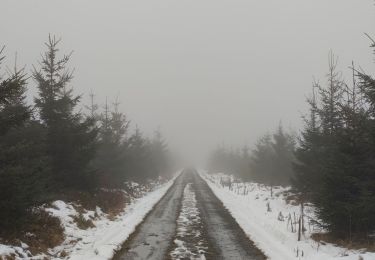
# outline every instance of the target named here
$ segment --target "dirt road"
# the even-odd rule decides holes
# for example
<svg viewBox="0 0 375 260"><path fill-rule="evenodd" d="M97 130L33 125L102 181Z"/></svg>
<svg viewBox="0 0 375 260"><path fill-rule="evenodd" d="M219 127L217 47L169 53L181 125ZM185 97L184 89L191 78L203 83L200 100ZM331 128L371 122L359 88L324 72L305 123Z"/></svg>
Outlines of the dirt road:
<svg viewBox="0 0 375 260"><path fill-rule="evenodd" d="M137 229L131 237L124 245L122 250L117 253L114 259L138 260L145 259L157 260L168 259L235 259L237 260L266 259L260 250L252 243L220 201L216 197L202 178L193 170L186 170L176 179L175 183Z"/></svg>

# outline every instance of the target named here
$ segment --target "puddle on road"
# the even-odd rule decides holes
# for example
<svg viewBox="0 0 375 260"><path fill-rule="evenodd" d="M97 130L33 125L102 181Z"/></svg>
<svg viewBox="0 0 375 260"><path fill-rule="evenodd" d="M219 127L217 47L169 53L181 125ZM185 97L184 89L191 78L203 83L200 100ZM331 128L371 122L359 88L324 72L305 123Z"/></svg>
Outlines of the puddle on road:
<svg viewBox="0 0 375 260"><path fill-rule="evenodd" d="M201 221L200 214L197 205L196 197L194 189L192 183L188 183L185 187L183 195L182 205L181 210L179 216L177 220L177 233L174 242L174 246L172 251L170 254L171 259L189 259L193 260L200 259L205 259L205 253L207 250L207 242L204 238L203 231L203 225Z"/></svg>

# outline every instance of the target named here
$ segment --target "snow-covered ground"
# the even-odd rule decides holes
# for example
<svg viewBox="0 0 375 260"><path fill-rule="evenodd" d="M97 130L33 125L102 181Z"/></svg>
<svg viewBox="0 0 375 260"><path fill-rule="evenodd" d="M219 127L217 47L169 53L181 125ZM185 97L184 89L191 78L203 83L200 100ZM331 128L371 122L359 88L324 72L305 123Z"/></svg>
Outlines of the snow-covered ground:
<svg viewBox="0 0 375 260"><path fill-rule="evenodd" d="M60 245L49 250L48 254L50 259L98 260L111 259L116 251L120 249L121 246L135 229L138 224L140 224L146 215L163 196L172 185L175 179L180 173L179 171L173 179L157 187L143 196L134 200L125 208L124 212L119 214L113 221L97 207L95 211L85 211L83 216L86 220L90 219L96 227L85 229L79 229L73 218L79 214L73 205L60 201L56 201L52 203L52 207L45 210L51 214L59 218L64 229L65 237L65 241ZM35 259L42 259L47 255L41 255L30 257L30 253L27 249L27 245L22 244L22 247L18 247L0 244L0 259L10 255L16 255L20 258Z"/></svg>
<svg viewBox="0 0 375 260"><path fill-rule="evenodd" d="M223 203L244 231L267 256L269 259L280 260L298 259L315 260L335 260L339 259L346 260L375 260L375 253L366 252L359 250L350 250L326 243L317 243L309 237L315 231L314 226L308 224L308 217L305 218L305 226L307 230L300 241L298 241L295 220L299 219L300 211L300 207L286 203L284 195L288 189L279 187L274 188L271 195L271 190L267 187L254 183L233 183L231 188L222 186L220 182L227 179L228 176L221 174L208 175L205 171L199 170L200 174L206 181L214 193ZM305 215L314 217L314 210L310 207L305 207Z"/></svg>

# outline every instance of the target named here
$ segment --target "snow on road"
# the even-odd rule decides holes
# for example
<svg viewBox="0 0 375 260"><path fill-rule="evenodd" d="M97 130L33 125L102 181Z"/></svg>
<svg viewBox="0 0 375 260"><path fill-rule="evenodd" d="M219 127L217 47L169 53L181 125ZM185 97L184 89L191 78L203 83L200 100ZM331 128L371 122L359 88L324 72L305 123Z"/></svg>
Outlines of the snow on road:
<svg viewBox="0 0 375 260"><path fill-rule="evenodd" d="M175 179L173 179L156 190L151 192L138 200L129 206L128 206L127 210L114 221L110 221L107 219L95 223L96 228L89 229L85 235L79 243L75 245L69 259L74 260L83 260L87 259L94 260L98 260L111 259L116 251L120 249L122 245L130 235L134 232L137 225L141 223L147 214L152 210L154 206L164 195L173 184ZM73 231L72 235L76 232L77 231Z"/></svg>
<svg viewBox="0 0 375 260"><path fill-rule="evenodd" d="M204 240L202 235L203 225L201 221L200 214L197 205L196 197L194 189L192 183L188 183L184 189L182 205L181 210L179 216L177 220L177 232L176 237L174 241L175 246L170 255L172 259L205 259L204 253L207 249L207 241Z"/></svg>
<svg viewBox="0 0 375 260"><path fill-rule="evenodd" d="M246 235L226 209L223 206L220 200L216 198L204 180L193 170L188 169L178 178L173 186L156 206L154 210L146 217L144 222L137 228L137 232L125 243L123 249L116 255L114 259L129 260L151 259L155 260L174 259L213 259L265 259L263 253L253 245ZM199 252L203 250L204 256Z"/></svg>
<svg viewBox="0 0 375 260"><path fill-rule="evenodd" d="M375 253L365 252L358 250L351 250L326 243L325 244L316 242L309 237L314 232L313 227L309 227L301 241L297 242L297 234L291 231L291 227L287 217L290 213L294 218L294 212L298 216L300 210L299 206L294 206L286 203L283 196L283 192L288 190L277 186L273 191L273 197L267 187L253 183L242 183L234 184L234 188L223 187L219 181L226 175L222 174L209 175L204 171L200 169L200 174L205 180L215 195L219 198L251 240L253 240L259 248L265 252L269 259L280 260L298 259L305 260L335 260L339 259L346 260L356 260L360 259L367 260L375 260ZM307 214L313 214L313 208L306 208Z"/></svg>
<svg viewBox="0 0 375 260"><path fill-rule="evenodd" d="M87 211L82 215L86 219L92 219L95 227L84 230L77 227L77 223L72 219L79 214L72 204L61 201L56 201L52 204L53 208L46 208L46 211L59 218L64 229L65 237L63 244L49 250L48 255L43 254L31 257L27 249L27 245L20 247L0 244L0 259L13 255L20 256L16 259L46 259L100 260L111 259L116 251L121 248L122 244L126 241L130 234L134 232L137 225L141 223L145 217L165 194L173 184L180 173L179 171L174 178L166 183L157 187L152 191L148 192L142 197L133 200L130 205L127 205L125 211L112 220L97 207L95 211Z"/></svg>

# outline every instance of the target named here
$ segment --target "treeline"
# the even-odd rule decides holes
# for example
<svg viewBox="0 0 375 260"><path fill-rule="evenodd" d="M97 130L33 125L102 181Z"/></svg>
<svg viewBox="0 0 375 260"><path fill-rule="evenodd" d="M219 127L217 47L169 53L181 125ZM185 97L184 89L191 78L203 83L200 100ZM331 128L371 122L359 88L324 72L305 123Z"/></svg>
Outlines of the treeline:
<svg viewBox="0 0 375 260"><path fill-rule="evenodd" d="M353 76L351 84L347 84L342 78L340 73L337 69L337 58L330 52L326 88L317 83L313 85L312 97L308 100L310 107L310 114L305 120L305 127L302 131L299 146L296 152L296 161L294 165L295 173L293 180L293 188L300 194L303 199L310 201L314 204L317 210L317 214L327 229L337 236L352 239L357 237L368 238L375 230L375 134L375 81L371 76L357 70L352 63ZM375 41L371 47L375 48Z"/></svg>
<svg viewBox="0 0 375 260"><path fill-rule="evenodd" d="M221 149L214 152L211 161L211 169L234 173L241 177L271 185L283 185L291 183L293 189L299 196L302 202L311 202L315 206L317 215L322 226L331 232L334 236L352 241L352 239L369 241L375 230L375 83L374 77L351 64L352 78L350 84L344 81L341 72L337 70L338 58L331 52L329 56L329 67L327 75L327 81L324 86L314 81L311 96L307 101L310 108L309 113L304 119L304 128L299 135L296 144L292 135L285 134L281 127L274 135L267 135L260 140L251 154L245 153L226 153ZM220 164L226 160L232 161L229 169ZM369 37L372 42L371 47L375 50L375 41Z"/></svg>
<svg viewBox="0 0 375 260"><path fill-rule="evenodd" d="M102 188L110 189L123 187L124 182L129 180L142 181L155 178L166 173L170 167L167 146L159 131L156 131L154 138L150 139L144 137L138 127L134 133L129 132L129 121L119 109L117 100L111 107L107 102L102 112L91 94L91 102L85 114L80 107L82 97L75 95L70 84L74 75L67 65L72 54L59 56L58 47L60 40L50 36L46 45L46 49L41 59L33 69L29 76L24 69L5 69L0 75L4 75L0 80L0 230L11 229L20 225L25 221L36 206L75 191L93 193ZM32 79L37 84L38 94L32 105L26 102L28 84ZM4 61L4 55L0 55L0 61ZM3 47L0 54L4 53Z"/></svg>
<svg viewBox="0 0 375 260"><path fill-rule="evenodd" d="M251 180L272 186L277 185L289 185L291 182L291 178L294 174L293 167L294 154L296 146L296 140L295 135L289 132L285 131L281 123L275 133L263 135L256 143L255 147L251 152L247 146L245 146L240 149L228 149L223 146L218 147L211 155L208 168L212 172L222 172L231 173L240 178L247 181Z"/></svg>

